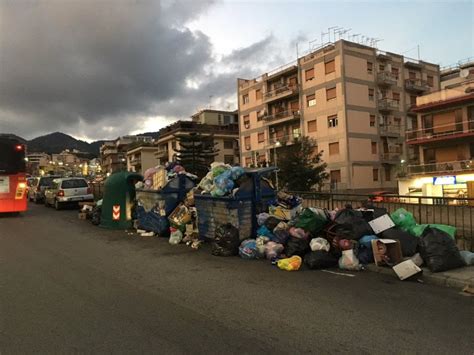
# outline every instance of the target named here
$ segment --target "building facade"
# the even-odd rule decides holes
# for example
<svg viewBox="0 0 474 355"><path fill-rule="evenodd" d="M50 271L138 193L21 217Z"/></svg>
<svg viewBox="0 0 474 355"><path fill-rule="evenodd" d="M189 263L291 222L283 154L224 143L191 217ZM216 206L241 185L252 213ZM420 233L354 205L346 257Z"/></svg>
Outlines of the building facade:
<svg viewBox="0 0 474 355"><path fill-rule="evenodd" d="M200 111L192 116L192 121L178 121L164 128L159 131L159 138L156 143L157 148L156 157L163 166L166 162L175 161L177 152L179 149L179 143L175 137L176 134L183 134L195 132L205 135L213 134L214 143L218 152L214 160L232 165L240 163L239 142L239 132L237 114L235 111L228 111L210 110L206 109Z"/></svg>
<svg viewBox="0 0 474 355"><path fill-rule="evenodd" d="M51 159L52 159L50 155L46 153L42 152L43 153L29 153L27 156L28 160L27 164L28 170L29 173L33 175L39 175L41 171L45 171L50 164Z"/></svg>
<svg viewBox="0 0 474 355"><path fill-rule="evenodd" d="M159 162L155 154L157 150L156 146L148 145L144 144L133 148L128 150L126 154L127 164L127 170L131 172L135 172L139 173L143 175L146 170L153 167L158 166Z"/></svg>
<svg viewBox="0 0 474 355"><path fill-rule="evenodd" d="M153 138L148 136L137 136L129 135L127 136L122 136L112 141L106 141L100 148L100 158L102 165L101 171L106 174L110 174L118 171L127 170L127 160L126 155L128 146L133 143L140 143L140 142L149 144L153 143Z"/></svg>
<svg viewBox="0 0 474 355"><path fill-rule="evenodd" d="M421 94L440 89L439 66L418 60L413 60L394 53L384 52L371 47L341 40L335 43L329 43L302 56L296 61L252 80L238 79L239 130L243 166L259 165L270 161L282 149L303 135L315 139L318 151L323 151L322 159L327 163L331 182L328 187L339 190L373 190L379 188L395 189L397 185L397 174L406 154L404 134L416 115L410 108Z"/></svg>
<svg viewBox="0 0 474 355"><path fill-rule="evenodd" d="M417 98L417 103L413 110L417 115L416 125L406 133L406 141L411 153L407 172L408 178L399 181L399 193L406 195L433 196L459 198L466 197L474 197L474 77L457 84L451 84L447 88Z"/></svg>

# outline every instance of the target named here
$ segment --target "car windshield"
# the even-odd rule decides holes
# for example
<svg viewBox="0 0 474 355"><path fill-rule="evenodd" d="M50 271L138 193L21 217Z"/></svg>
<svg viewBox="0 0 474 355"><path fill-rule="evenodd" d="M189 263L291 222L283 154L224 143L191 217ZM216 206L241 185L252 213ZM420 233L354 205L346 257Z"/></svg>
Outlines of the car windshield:
<svg viewBox="0 0 474 355"><path fill-rule="evenodd" d="M82 179L73 179L69 180L64 180L61 185L63 189L74 188L83 188L88 187L88 185L86 181Z"/></svg>
<svg viewBox="0 0 474 355"><path fill-rule="evenodd" d="M39 186L51 186L54 179L58 178L56 177L42 177L39 182Z"/></svg>

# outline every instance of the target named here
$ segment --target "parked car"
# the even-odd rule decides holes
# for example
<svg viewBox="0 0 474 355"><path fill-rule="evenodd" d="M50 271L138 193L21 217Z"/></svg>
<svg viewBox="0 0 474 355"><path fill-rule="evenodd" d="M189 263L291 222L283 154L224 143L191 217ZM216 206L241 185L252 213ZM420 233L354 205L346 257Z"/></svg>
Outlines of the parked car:
<svg viewBox="0 0 474 355"><path fill-rule="evenodd" d="M372 202L400 202L400 199L398 198L396 193L389 191L375 191L377 192L373 192L368 199Z"/></svg>
<svg viewBox="0 0 474 355"><path fill-rule="evenodd" d="M44 193L46 188L50 187L54 179L61 178L57 175L52 175L50 176L43 176L35 179L31 182L31 186L28 191L28 197L29 201L32 201L36 203L44 202Z"/></svg>
<svg viewBox="0 0 474 355"><path fill-rule="evenodd" d="M58 210L67 204L76 204L82 201L93 201L94 197L91 189L87 182L84 178L61 178L53 180L52 186L45 191L45 197L44 202L46 206L54 206Z"/></svg>

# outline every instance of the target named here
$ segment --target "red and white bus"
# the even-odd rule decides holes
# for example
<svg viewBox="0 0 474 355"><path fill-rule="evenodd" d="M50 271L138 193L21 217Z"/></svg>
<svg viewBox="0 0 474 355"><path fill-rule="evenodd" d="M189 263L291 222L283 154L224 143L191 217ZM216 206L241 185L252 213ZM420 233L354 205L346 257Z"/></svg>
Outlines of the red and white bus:
<svg viewBox="0 0 474 355"><path fill-rule="evenodd" d="M8 213L26 211L27 207L27 201L26 192L27 188L26 173L25 152L26 148L24 144L14 137L6 135L0 135L0 213L10 212Z"/></svg>

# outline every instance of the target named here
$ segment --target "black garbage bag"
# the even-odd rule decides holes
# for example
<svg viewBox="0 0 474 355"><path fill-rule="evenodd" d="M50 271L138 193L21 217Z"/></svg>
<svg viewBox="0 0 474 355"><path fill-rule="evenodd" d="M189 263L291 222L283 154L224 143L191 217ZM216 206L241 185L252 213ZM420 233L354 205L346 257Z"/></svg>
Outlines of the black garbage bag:
<svg viewBox="0 0 474 355"><path fill-rule="evenodd" d="M341 235L345 239L358 240L365 235L373 235L374 233L372 229L368 223L363 217L362 212L354 210L350 208L346 208L337 212L334 221L336 224L344 226L343 231L341 229Z"/></svg>
<svg viewBox="0 0 474 355"><path fill-rule="evenodd" d="M95 206L92 211L91 222L94 225L100 225L101 221L101 207L99 206Z"/></svg>
<svg viewBox="0 0 474 355"><path fill-rule="evenodd" d="M385 208L376 207L371 205L369 205L365 207L369 210L364 211L360 211L365 221L369 222L388 213L387 209Z"/></svg>
<svg viewBox="0 0 474 355"><path fill-rule="evenodd" d="M307 239L303 238L298 238L290 237L285 248L285 254L289 257L296 255L303 257L310 249L309 242Z"/></svg>
<svg viewBox="0 0 474 355"><path fill-rule="evenodd" d="M385 239L392 239L399 240L401 245L402 255L405 256L412 256L418 252L418 248L420 240L419 238L414 236L398 227L394 227L384 231L380 234L380 238Z"/></svg>
<svg viewBox="0 0 474 355"><path fill-rule="evenodd" d="M461 267L465 265L454 240L447 233L436 228L426 227L420 238L420 254L424 261L432 272L437 272L444 271Z"/></svg>
<svg viewBox="0 0 474 355"><path fill-rule="evenodd" d="M273 231L278 224L279 222L280 224L281 220L273 216L270 216L265 220L264 225L269 229L267 230Z"/></svg>
<svg viewBox="0 0 474 355"><path fill-rule="evenodd" d="M320 269L334 267L338 265L338 258L335 256L323 250L319 250L315 251L308 252L304 257L304 263L311 269Z"/></svg>
<svg viewBox="0 0 474 355"><path fill-rule="evenodd" d="M228 223L217 226L215 233L215 237L212 242L212 255L219 256L230 256L237 255L239 251L240 239L239 234L239 230L231 224Z"/></svg>

